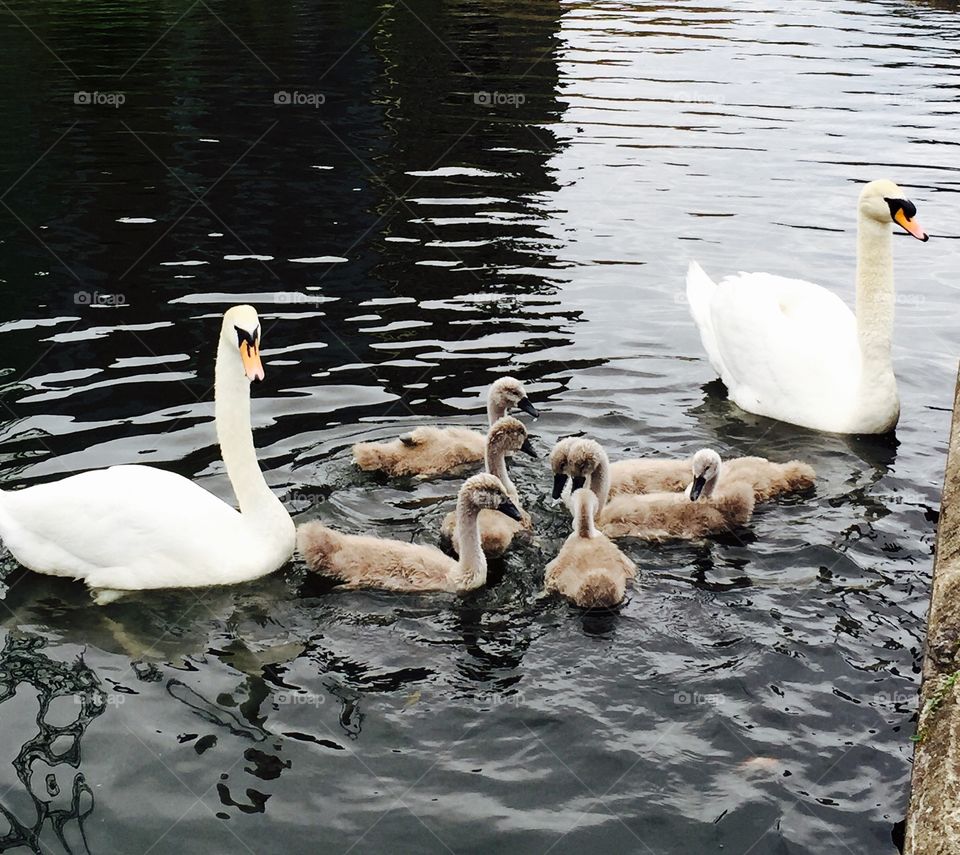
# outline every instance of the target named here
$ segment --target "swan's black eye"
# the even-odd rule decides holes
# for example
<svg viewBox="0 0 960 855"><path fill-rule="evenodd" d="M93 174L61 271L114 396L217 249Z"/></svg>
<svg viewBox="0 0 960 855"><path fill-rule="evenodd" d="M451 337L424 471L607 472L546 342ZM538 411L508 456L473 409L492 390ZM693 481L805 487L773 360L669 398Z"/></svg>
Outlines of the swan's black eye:
<svg viewBox="0 0 960 855"><path fill-rule="evenodd" d="M884 198L890 210L892 220L901 209L908 220L913 219L917 212L916 207L911 201L904 199L898 199Z"/></svg>

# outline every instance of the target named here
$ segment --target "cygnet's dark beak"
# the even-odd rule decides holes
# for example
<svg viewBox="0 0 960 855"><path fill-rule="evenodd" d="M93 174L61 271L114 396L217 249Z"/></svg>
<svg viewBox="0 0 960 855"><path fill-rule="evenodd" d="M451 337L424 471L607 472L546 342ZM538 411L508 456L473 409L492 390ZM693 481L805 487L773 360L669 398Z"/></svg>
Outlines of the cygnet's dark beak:
<svg viewBox="0 0 960 855"><path fill-rule="evenodd" d="M512 501L506 498L497 508L498 511L517 521L522 521L522 515L520 511Z"/></svg>
<svg viewBox="0 0 960 855"><path fill-rule="evenodd" d="M572 479L572 491L576 492L575 491L585 486L586 480L585 476L574 476Z"/></svg>
<svg viewBox="0 0 960 855"><path fill-rule="evenodd" d="M523 443L519 450L534 458L539 457L531 442L529 437L526 437Z"/></svg>
<svg viewBox="0 0 960 855"><path fill-rule="evenodd" d="M527 397L523 397L518 403L518 408L530 415L535 419L539 417L539 412L537 409Z"/></svg>
<svg viewBox="0 0 960 855"><path fill-rule="evenodd" d="M696 477L691 486L690 495L690 500L695 501L699 498L706 483L706 478L702 475L697 477Z"/></svg>
<svg viewBox="0 0 960 855"><path fill-rule="evenodd" d="M560 498L567 480L567 476L563 473L555 474L552 498L556 500Z"/></svg>

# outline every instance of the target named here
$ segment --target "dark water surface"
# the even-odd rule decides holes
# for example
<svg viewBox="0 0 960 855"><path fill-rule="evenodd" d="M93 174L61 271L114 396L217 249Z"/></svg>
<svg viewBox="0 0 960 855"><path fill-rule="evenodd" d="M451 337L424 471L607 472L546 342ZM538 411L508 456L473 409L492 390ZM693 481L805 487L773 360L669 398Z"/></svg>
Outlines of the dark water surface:
<svg viewBox="0 0 960 855"><path fill-rule="evenodd" d="M230 302L253 301L264 318L267 378L254 391L255 434L268 480L300 519L320 518L348 530L433 542L459 482L397 483L358 476L348 445L429 421L482 425L481 391L503 372L521 376L545 413L533 430L543 454L560 434L584 430L603 441L612 454L684 454L699 446L812 461L821 476L815 496L763 507L747 540L628 548L644 576L619 614L594 617L540 596L542 573L569 524L544 498L551 481L542 461L517 461L517 482L538 523L538 540L492 568L490 587L463 598L333 592L295 563L272 577L231 590L146 593L105 608L92 608L82 585L31 575L4 557L0 670L0 849L45 852L388 852L889 853L906 804L917 681L956 353L960 20L955 3L906 0L741 0L732 3L514 2L44 2L0 1L0 327L2 484L10 488L105 464L146 462L168 467L231 499L212 427L212 361L220 314ZM895 240L899 311L894 349L904 409L896 440L864 442L814 434L741 414L718 395L681 295L687 259L696 256L711 274L754 269L812 278L852 301L857 183L888 176L907 188L933 241Z"/></svg>

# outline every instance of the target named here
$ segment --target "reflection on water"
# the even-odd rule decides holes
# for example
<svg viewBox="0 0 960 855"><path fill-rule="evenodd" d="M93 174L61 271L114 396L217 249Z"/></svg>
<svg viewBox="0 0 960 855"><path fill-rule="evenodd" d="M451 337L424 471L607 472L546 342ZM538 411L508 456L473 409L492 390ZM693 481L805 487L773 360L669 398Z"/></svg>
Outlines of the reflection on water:
<svg viewBox="0 0 960 855"><path fill-rule="evenodd" d="M0 411L0 466L6 487L118 462L160 463L230 499L212 428L212 355L219 314L229 302L254 301L264 319L266 380L255 388L254 423L266 477L294 513L348 529L434 543L459 483L362 478L349 463L349 445L425 422L482 424L481 390L504 372L521 376L544 415L530 428L543 455L559 435L593 434L617 457L688 453L698 447L811 461L820 475L815 495L762 507L746 535L696 544L626 545L642 579L616 614L582 614L541 594L543 571L570 527L552 502L543 461L516 460L515 481L538 526L536 540L491 566L489 587L460 599L337 591L298 565L235 591L153 592L94 610L81 586L3 564L3 738L11 748L0 848L109 852L315 850L318 827L329 850L458 851L820 852L836 838L856 851L892 852L891 830L904 811L928 578L955 363L954 263L957 122L952 79L959 22L954 4L911 0L814 0L781 8L763 3L520 2L486 4L424 0L368 6L325 0L284 5L47 3L0 7L0 82L8 107L0 133ZM712 381L680 290L690 256L715 275L749 268L813 279L852 302L856 184L885 174L910 189L933 241L895 241L899 302L894 352L904 409L894 441L825 437L741 413ZM125 94L121 107L74 103L77 91ZM86 699L52 724L41 710L70 695ZM281 92L324 98L282 104Z"/></svg>
<svg viewBox="0 0 960 855"><path fill-rule="evenodd" d="M6 791L0 807L8 827L0 838L0 850L26 846L38 852L50 845L49 836L53 835L65 851L88 851L84 823L94 809L94 793L80 769L82 739L91 722L104 712L107 699L97 675L79 658L68 664L51 658L45 652L45 642L37 636L7 634L0 656L0 705L9 704L14 710L4 707L5 742L9 752L7 760L19 781L2 781ZM29 731L35 723L36 731L21 743L13 734Z"/></svg>

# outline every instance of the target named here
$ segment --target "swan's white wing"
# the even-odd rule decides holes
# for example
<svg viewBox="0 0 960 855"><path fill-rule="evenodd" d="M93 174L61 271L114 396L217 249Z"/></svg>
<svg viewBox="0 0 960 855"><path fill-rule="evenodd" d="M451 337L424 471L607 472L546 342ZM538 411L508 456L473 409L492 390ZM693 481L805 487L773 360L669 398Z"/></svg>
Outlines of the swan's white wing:
<svg viewBox="0 0 960 855"><path fill-rule="evenodd" d="M45 573L83 578L90 586L127 589L220 584L260 575L255 568L264 560L262 544L240 513L191 481L176 474L146 466L130 465L83 473L50 483L0 494L0 536L17 559L30 568Z"/></svg>
<svg viewBox="0 0 960 855"><path fill-rule="evenodd" d="M828 431L831 418L840 419L851 408L860 370L860 355L855 317L843 301L830 291L809 282L762 273L743 273L723 279L716 287L710 302L711 327L723 380L733 400L745 410Z"/></svg>

